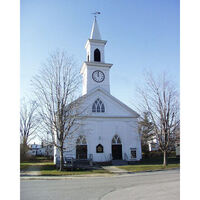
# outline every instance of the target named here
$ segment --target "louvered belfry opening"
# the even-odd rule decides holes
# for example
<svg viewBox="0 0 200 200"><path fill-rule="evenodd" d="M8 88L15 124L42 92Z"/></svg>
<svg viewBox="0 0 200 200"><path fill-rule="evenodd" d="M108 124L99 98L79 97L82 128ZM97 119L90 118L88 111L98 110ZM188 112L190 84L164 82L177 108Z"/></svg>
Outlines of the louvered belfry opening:
<svg viewBox="0 0 200 200"><path fill-rule="evenodd" d="M99 62L101 61L101 54L98 48L96 50L95 48L94 55L94 61Z"/></svg>

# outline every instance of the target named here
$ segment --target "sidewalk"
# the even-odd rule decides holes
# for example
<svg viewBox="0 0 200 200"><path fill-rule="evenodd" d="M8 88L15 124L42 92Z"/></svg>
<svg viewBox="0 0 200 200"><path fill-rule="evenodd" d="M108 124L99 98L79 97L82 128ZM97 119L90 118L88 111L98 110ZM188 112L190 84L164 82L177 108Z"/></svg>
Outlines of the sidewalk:
<svg viewBox="0 0 200 200"><path fill-rule="evenodd" d="M101 167L111 173L95 173L91 174L75 175L67 175L53 176L49 176L41 175L40 171L25 171L20 173L20 177L22 180L33 179L52 179L68 179L75 178L92 177L112 177L116 175L127 174L129 173L130 174L128 171L118 168L114 166L103 166L105 167Z"/></svg>
<svg viewBox="0 0 200 200"><path fill-rule="evenodd" d="M89 177L97 176L104 177L111 176L115 174L117 175L122 174L128 174L129 172L127 170L121 169L115 166L105 166L101 167L105 170L106 170L112 174L106 173L98 173L90 174L78 175L74 175L72 176L75 177L86 177L84 176ZM31 166L28 171L24 171L20 172L20 176L23 177L30 177L28 178L33 177L69 177L73 175L67 175L53 176L47 176L41 175L40 169L36 170L35 167L32 171L31 168Z"/></svg>
<svg viewBox="0 0 200 200"><path fill-rule="evenodd" d="M20 179L23 180L52 180L65 179L69 179L86 178L98 178L109 177L113 177L114 175L115 174L102 173L104 174L100 173L95 173L97 174L92 174L76 175L68 175L52 176L36 175L20 175Z"/></svg>
<svg viewBox="0 0 200 200"><path fill-rule="evenodd" d="M128 173L128 171L123 169L121 169L115 166L103 166L102 168L112 173L117 174L124 174Z"/></svg>
<svg viewBox="0 0 200 200"><path fill-rule="evenodd" d="M25 171L20 172L20 179L23 180L50 180L63 179L82 178L90 178L95 177L97 178L110 177L127 176L136 174L140 174L156 172L161 171L180 170L180 168L175 168L167 169L161 170L163 169L153 170L147 170L134 172L130 172L124 169L121 169L115 166L102 166L103 169L108 171L108 173L98 173L86 174L68 175L41 175L41 174L40 170L35 170L35 167L33 171ZM30 170L30 168L28 169Z"/></svg>
<svg viewBox="0 0 200 200"><path fill-rule="evenodd" d="M40 168L41 167L35 166L30 166L27 170L23 171L20 172L20 176L37 176L41 175Z"/></svg>
<svg viewBox="0 0 200 200"><path fill-rule="evenodd" d="M173 169L161 170L153 171L149 171L131 172L107 174L106 173L102 174L92 174L76 175L72 175L54 176L50 176L34 175L30 175L20 176L20 179L23 180L58 180L71 179L75 179L92 178L99 178L118 177L135 176L154 173L158 173L164 171L180 170L179 168Z"/></svg>

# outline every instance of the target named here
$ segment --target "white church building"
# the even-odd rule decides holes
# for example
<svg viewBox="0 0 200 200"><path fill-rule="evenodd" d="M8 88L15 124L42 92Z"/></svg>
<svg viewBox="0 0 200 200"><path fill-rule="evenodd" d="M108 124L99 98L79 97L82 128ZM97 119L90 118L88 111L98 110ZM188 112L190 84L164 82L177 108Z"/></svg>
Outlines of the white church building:
<svg viewBox="0 0 200 200"><path fill-rule="evenodd" d="M116 98L110 94L110 77L109 77L112 64L105 62L105 51L104 49L107 42L106 40L102 40L97 21L95 16L92 28L91 34L85 45L86 53L86 61L82 64L81 72L83 79L83 89L82 93L84 97L84 101L88 106L87 107L89 115L84 120L83 125L79 128L73 143L74 147L71 151L64 152L64 157L72 157L75 159L90 159L95 162L105 162L113 160L117 160L136 161L142 159L141 144L141 138L138 132L138 119L139 115L134 111ZM54 153L54 161L59 157L59 153L57 149Z"/></svg>

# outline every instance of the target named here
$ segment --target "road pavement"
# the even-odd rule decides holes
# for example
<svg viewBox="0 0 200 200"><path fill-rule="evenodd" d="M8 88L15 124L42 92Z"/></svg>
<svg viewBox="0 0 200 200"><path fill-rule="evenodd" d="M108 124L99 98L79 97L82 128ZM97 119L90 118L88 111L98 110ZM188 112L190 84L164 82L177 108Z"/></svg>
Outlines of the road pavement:
<svg viewBox="0 0 200 200"><path fill-rule="evenodd" d="M111 177L76 177L47 180L46 179L40 180L27 180L21 179L21 200L64 200L110 200L112 199L119 200L180 200L180 172L177 168L176 170L171 170L152 172L148 172L131 174L119 175Z"/></svg>

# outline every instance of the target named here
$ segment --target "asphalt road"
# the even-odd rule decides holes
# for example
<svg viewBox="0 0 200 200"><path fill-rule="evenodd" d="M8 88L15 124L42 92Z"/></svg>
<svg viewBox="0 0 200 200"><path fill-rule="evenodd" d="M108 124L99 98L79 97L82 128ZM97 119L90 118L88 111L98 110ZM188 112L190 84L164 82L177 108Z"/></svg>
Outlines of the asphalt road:
<svg viewBox="0 0 200 200"><path fill-rule="evenodd" d="M169 170L167 171L149 172L116 176L112 177L83 177L69 178L53 180L21 180L21 200L88 200L131 200L180 200L180 170Z"/></svg>

